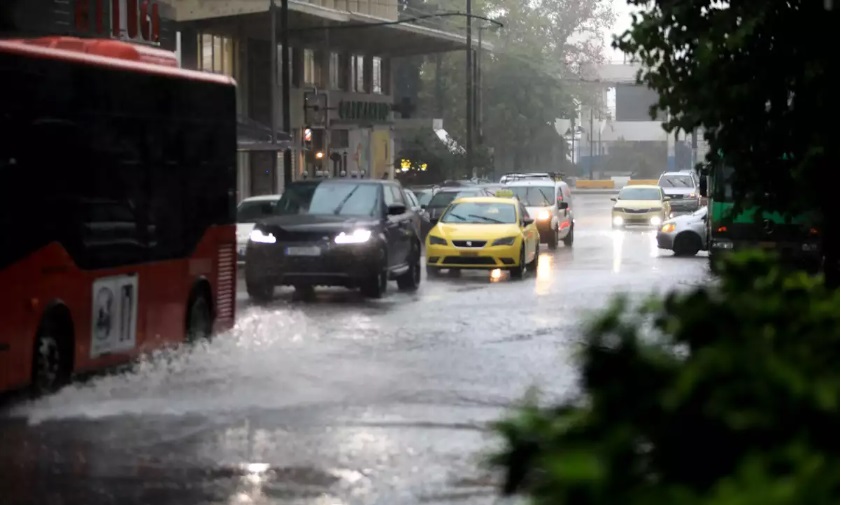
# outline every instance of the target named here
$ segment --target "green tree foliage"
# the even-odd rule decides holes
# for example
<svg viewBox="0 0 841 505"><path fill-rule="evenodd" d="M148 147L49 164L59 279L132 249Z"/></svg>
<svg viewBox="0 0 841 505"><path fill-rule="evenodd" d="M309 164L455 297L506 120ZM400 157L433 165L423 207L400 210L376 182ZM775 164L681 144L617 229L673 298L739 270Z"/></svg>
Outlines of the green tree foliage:
<svg viewBox="0 0 841 505"><path fill-rule="evenodd" d="M827 263L826 279L837 286L839 278L838 194L833 191L814 191L830 178L836 181L839 156L837 130L821 120L829 113L836 114L838 91L837 50L827 42L826 35L837 31L838 1L813 0L758 0L721 2L713 0L628 0L630 4L646 9L635 17L633 26L614 44L643 63L642 80L660 94L659 106L673 114L666 128L688 130L702 125L712 155L721 151L736 169L735 192L746 203L776 210L813 211L821 217Z"/></svg>
<svg viewBox="0 0 841 505"><path fill-rule="evenodd" d="M562 165L567 147L553 127L556 118L569 117L572 112L571 94L577 90L572 83L579 64L598 58L602 47L601 31L613 20L608 0L537 0L529 2L518 0L473 0L473 12L500 20L505 26L500 29L478 20L474 21L474 38L482 26L483 40L493 45L493 51L482 53L482 145L494 148L499 170L505 171L541 168L564 168L543 166L550 163ZM465 142L465 86L466 72L464 51L428 56L419 70L420 82L418 115L443 118L446 130L463 146ZM451 12L464 10L464 1L430 0L425 2L411 1L402 15L407 16L409 12ZM440 27L463 35L464 20L460 18L447 18L447 25Z"/></svg>
<svg viewBox="0 0 841 505"><path fill-rule="evenodd" d="M786 273L757 253L744 253L728 262L720 286L695 288L634 309L622 298L589 326L581 354L581 391L579 396L555 408L542 408L532 403L496 426L506 445L493 461L506 472L505 492L529 494L537 504L568 505L792 505L837 503L839 492L839 457L837 439L839 407L839 293L803 273Z"/></svg>

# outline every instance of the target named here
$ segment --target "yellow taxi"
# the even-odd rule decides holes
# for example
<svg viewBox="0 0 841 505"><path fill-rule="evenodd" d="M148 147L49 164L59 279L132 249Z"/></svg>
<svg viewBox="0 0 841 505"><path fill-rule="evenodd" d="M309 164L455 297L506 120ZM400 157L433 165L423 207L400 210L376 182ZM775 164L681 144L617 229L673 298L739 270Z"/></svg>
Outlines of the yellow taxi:
<svg viewBox="0 0 841 505"><path fill-rule="evenodd" d="M512 278L522 278L526 270L536 270L539 251L539 233L535 222L518 199L509 197L465 197L454 200L443 213L426 238L427 273L434 276L441 269L455 270L466 269L509 269Z"/></svg>
<svg viewBox="0 0 841 505"><path fill-rule="evenodd" d="M617 196L611 199L614 203L611 216L613 228L620 228L627 225L660 226L671 213L670 199L658 185L634 185L623 187Z"/></svg>

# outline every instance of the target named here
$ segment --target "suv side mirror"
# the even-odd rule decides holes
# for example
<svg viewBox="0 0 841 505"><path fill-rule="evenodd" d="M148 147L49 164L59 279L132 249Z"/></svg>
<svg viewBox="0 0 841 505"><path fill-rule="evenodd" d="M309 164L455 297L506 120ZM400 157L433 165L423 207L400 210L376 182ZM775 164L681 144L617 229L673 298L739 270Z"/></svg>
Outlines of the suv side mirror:
<svg viewBox="0 0 841 505"><path fill-rule="evenodd" d="M397 203L388 205L388 215L401 215L405 213L407 209L405 205Z"/></svg>
<svg viewBox="0 0 841 505"><path fill-rule="evenodd" d="M565 210L569 208L569 203L565 201L559 201L557 205L559 210Z"/></svg>

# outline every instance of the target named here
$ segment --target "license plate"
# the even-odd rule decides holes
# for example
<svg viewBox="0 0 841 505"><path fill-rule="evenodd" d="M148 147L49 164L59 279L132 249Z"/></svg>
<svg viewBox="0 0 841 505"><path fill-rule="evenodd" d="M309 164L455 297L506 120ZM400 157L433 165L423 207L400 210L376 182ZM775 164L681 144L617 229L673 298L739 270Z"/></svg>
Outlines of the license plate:
<svg viewBox="0 0 841 505"><path fill-rule="evenodd" d="M286 247L286 254L289 256L319 256L321 253L321 249L317 246L299 246L295 247Z"/></svg>
<svg viewBox="0 0 841 505"><path fill-rule="evenodd" d="M461 256L472 257L478 257L479 254L476 252L471 252L463 251L459 253Z"/></svg>

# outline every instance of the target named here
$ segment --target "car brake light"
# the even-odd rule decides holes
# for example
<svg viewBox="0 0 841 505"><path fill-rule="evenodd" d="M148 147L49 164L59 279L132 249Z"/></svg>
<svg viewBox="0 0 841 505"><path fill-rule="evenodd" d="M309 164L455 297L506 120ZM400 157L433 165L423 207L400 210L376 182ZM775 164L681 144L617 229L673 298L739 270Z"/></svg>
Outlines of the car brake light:
<svg viewBox="0 0 841 505"><path fill-rule="evenodd" d="M717 232L727 232L727 227L725 226L720 226L719 228L718 226Z"/></svg>

